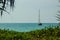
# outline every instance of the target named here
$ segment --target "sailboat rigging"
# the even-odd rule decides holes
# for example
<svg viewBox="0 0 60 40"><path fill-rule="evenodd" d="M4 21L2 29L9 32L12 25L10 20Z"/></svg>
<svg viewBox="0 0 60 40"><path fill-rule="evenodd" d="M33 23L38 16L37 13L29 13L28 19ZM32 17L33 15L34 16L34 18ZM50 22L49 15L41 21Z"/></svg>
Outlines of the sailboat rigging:
<svg viewBox="0 0 60 40"><path fill-rule="evenodd" d="M39 9L38 20L38 25L42 25L42 23L40 21L40 9Z"/></svg>

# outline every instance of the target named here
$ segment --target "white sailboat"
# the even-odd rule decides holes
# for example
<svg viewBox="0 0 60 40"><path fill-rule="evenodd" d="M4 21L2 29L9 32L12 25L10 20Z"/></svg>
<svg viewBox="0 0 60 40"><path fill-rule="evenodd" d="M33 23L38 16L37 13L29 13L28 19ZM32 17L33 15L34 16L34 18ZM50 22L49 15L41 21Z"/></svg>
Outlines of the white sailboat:
<svg viewBox="0 0 60 40"><path fill-rule="evenodd" d="M39 9L38 20L38 25L42 25L42 23L40 21L40 9Z"/></svg>

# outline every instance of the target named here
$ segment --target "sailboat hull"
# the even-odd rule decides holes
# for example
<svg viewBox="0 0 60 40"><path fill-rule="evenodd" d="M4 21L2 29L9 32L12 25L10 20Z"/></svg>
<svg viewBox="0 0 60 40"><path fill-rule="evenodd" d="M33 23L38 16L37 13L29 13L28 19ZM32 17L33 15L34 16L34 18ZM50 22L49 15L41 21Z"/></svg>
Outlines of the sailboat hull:
<svg viewBox="0 0 60 40"><path fill-rule="evenodd" d="M42 25L42 23L37 24L40 25Z"/></svg>

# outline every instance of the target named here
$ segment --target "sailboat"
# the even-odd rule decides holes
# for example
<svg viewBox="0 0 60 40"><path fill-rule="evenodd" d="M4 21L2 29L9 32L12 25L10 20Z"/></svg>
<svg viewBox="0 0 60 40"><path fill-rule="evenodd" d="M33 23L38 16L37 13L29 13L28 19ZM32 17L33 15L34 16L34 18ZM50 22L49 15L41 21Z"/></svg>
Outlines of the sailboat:
<svg viewBox="0 0 60 40"><path fill-rule="evenodd" d="M40 21L40 9L39 9L38 20L38 25L42 25L42 23Z"/></svg>

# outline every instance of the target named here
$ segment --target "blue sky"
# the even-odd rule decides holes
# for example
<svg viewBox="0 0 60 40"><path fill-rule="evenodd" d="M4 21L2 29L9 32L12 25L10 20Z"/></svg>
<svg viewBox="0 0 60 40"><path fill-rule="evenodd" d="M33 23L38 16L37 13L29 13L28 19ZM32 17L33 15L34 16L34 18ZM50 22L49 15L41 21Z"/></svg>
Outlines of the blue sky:
<svg viewBox="0 0 60 40"><path fill-rule="evenodd" d="M55 17L59 8L58 9L59 2L58 4L58 0L15 0L15 8L13 12L9 12L11 13L9 14L4 13L1 19L1 16L0 18L0 22L3 23L38 23L38 13L40 12L38 12L40 8L41 20L41 22L44 23L56 23L57 22L56 17ZM6 9L9 11L11 10Z"/></svg>

